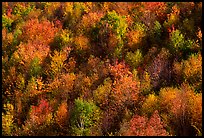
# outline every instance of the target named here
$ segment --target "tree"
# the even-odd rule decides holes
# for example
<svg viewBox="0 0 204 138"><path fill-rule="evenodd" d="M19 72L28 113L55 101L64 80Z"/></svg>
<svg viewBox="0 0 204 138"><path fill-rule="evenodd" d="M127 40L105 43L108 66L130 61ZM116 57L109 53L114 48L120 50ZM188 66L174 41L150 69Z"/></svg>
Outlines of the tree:
<svg viewBox="0 0 204 138"><path fill-rule="evenodd" d="M165 129L164 126L164 125L161 120L157 110L156 110L149 119L145 117L137 115L134 116L130 121L130 127L126 133L123 135L134 136L167 136L168 134Z"/></svg>
<svg viewBox="0 0 204 138"><path fill-rule="evenodd" d="M82 136L93 135L97 135L100 133L97 133L98 131L99 124L98 124L100 120L100 109L92 102L83 101L82 99L76 99L75 101L75 105L72 113L71 114L71 125L72 133L73 135ZM93 132L96 131L97 131L97 132Z"/></svg>

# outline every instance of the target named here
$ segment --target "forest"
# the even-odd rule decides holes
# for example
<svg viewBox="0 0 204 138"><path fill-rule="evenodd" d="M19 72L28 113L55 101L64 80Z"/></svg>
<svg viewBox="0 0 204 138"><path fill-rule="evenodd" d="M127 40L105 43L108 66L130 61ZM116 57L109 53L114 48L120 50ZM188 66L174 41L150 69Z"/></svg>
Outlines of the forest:
<svg viewBox="0 0 204 138"><path fill-rule="evenodd" d="M202 136L202 2L2 2L2 136L8 136Z"/></svg>

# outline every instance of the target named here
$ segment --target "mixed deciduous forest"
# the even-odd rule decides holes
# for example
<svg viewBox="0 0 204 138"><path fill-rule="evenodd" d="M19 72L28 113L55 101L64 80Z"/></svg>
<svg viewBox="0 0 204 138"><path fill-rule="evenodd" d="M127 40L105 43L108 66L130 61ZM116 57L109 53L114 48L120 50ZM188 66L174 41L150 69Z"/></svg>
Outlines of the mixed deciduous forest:
<svg viewBox="0 0 204 138"><path fill-rule="evenodd" d="M2 2L2 128L2 135L11 136L169 136L195 136L202 135L202 28L202 2L52 2Z"/></svg>

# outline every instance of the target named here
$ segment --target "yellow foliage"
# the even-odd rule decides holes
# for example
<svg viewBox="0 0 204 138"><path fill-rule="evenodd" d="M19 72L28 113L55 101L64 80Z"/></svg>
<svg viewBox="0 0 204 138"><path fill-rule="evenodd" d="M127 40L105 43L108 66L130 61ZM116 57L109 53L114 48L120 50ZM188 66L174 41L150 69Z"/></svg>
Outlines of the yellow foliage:
<svg viewBox="0 0 204 138"><path fill-rule="evenodd" d="M14 118L13 113L14 109L13 105L9 103L5 104L4 103L4 108L6 108L6 114L2 113L2 127L3 135L10 135L11 137L12 133Z"/></svg>
<svg viewBox="0 0 204 138"><path fill-rule="evenodd" d="M179 92L179 89L170 87L165 87L167 88L163 88L160 90L159 99L160 105L163 110L167 111L171 109L172 105L173 102L176 97L178 92Z"/></svg>
<svg viewBox="0 0 204 138"><path fill-rule="evenodd" d="M146 91L150 90L151 86L151 79L149 74L147 74L149 73L145 71L143 75L143 78L141 82L141 90L142 88L145 92Z"/></svg>
<svg viewBox="0 0 204 138"><path fill-rule="evenodd" d="M65 16L69 15L67 14L72 14L73 12L73 2L66 2L64 8L65 6L64 15Z"/></svg>
<svg viewBox="0 0 204 138"><path fill-rule="evenodd" d="M74 42L76 46L76 50L86 50L90 48L89 44L89 40L86 36L81 35L77 37L76 37Z"/></svg>
<svg viewBox="0 0 204 138"><path fill-rule="evenodd" d="M102 105L106 103L108 95L110 94L112 82L111 82L110 78L107 78L104 82L104 84L99 86L96 90L95 89L93 93L94 97L94 101L95 101L100 104Z"/></svg>
<svg viewBox="0 0 204 138"><path fill-rule="evenodd" d="M183 71L186 78L188 78L194 75L197 75L201 77L202 75L202 57L200 53L198 55L194 55L190 56L190 58L188 60L184 61L184 69Z"/></svg>
<svg viewBox="0 0 204 138"><path fill-rule="evenodd" d="M142 107L142 111L144 114L151 115L154 111L158 109L159 105L158 104L159 100L158 102L158 97L153 94L149 94L147 98L143 104Z"/></svg>
<svg viewBox="0 0 204 138"><path fill-rule="evenodd" d="M26 88L27 92L26 94L30 96L31 97L32 97L39 94L41 92L39 91L38 90L36 80L36 78L34 77L32 77L31 80L29 80Z"/></svg>
<svg viewBox="0 0 204 138"><path fill-rule="evenodd" d="M198 93L197 95L194 91L189 85L183 84L181 88L185 91L186 95L186 104L187 102L186 106L187 112L190 117L191 121L190 119L191 125L195 125L197 128L201 130L202 128L202 93Z"/></svg>
<svg viewBox="0 0 204 138"><path fill-rule="evenodd" d="M64 62L67 58L68 53L66 52L60 52L62 51L59 52L55 50L54 53L54 54L52 57L50 54L51 60L51 62L50 69L53 75L55 75L61 72L61 70L64 66Z"/></svg>
<svg viewBox="0 0 204 138"><path fill-rule="evenodd" d="M131 32L127 33L128 42L128 46L131 48L137 48L138 45L141 41L144 36L145 36L144 32L139 31L135 30L132 30L134 31L129 31Z"/></svg>

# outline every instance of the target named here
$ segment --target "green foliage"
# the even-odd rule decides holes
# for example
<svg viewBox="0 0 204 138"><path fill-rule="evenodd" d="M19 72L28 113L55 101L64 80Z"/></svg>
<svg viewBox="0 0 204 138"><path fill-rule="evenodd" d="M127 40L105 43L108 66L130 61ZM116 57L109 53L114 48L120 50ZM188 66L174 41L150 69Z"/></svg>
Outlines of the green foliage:
<svg viewBox="0 0 204 138"><path fill-rule="evenodd" d="M141 91L144 91L142 92L144 95L149 94L149 90L150 91L152 86L151 85L151 77L148 72L144 71L141 81L140 86L141 87Z"/></svg>
<svg viewBox="0 0 204 138"><path fill-rule="evenodd" d="M101 24L108 23L108 26L109 24L111 28L112 28L119 38L123 37L126 32L127 27L127 23L126 22L125 17L121 16L123 17L119 16L114 10L112 11L107 13L101 20Z"/></svg>
<svg viewBox="0 0 204 138"><path fill-rule="evenodd" d="M101 19L98 25L99 30L99 34L97 35L100 35L100 32L103 37L99 38L100 39L107 39L107 34L113 32L116 36L119 42L118 43L114 48L113 53L109 53L109 51L106 52L110 54L117 58L121 59L122 57L122 52L124 44L123 40L128 27L127 23L125 19L125 17L118 15L114 10L110 12L108 11L106 15L102 18ZM105 44L103 42L102 45L103 47L107 47L105 45L107 45L105 41Z"/></svg>
<svg viewBox="0 0 204 138"><path fill-rule="evenodd" d="M13 44L15 46L20 44L19 37L20 35L21 37L22 31L21 29L17 29L14 31L14 35Z"/></svg>
<svg viewBox="0 0 204 138"><path fill-rule="evenodd" d="M54 39L54 43L51 45L53 45L53 49L51 50L55 50L55 49L59 50L59 51L68 46L69 46L69 44L73 41L72 36L72 35L71 31L67 30L63 29L65 30L62 30L62 32L60 32L56 35Z"/></svg>
<svg viewBox="0 0 204 138"><path fill-rule="evenodd" d="M141 108L143 114L147 115L149 118L156 109L157 111L159 107L159 103L157 102L159 102L158 98L159 97L154 94L149 94L145 101L144 102L142 106L142 110Z"/></svg>
<svg viewBox="0 0 204 138"><path fill-rule="evenodd" d="M25 16L29 14L34 8L34 5L32 4L24 5L20 4L16 4L14 8L13 7L13 12L12 13L17 16Z"/></svg>
<svg viewBox="0 0 204 138"><path fill-rule="evenodd" d="M146 25L140 22L134 22L133 27L132 26L133 30L138 30L140 32L145 33L147 31L147 27L145 26Z"/></svg>
<svg viewBox="0 0 204 138"><path fill-rule="evenodd" d="M171 33L171 43L173 47L174 52L177 52L183 49L184 47L185 49L185 45L184 45L185 43L185 39L183 35L179 30L175 30L175 31Z"/></svg>
<svg viewBox="0 0 204 138"><path fill-rule="evenodd" d="M154 24L154 26L150 33L150 38L154 44L155 43L161 42L162 27L160 23L157 21L155 21Z"/></svg>
<svg viewBox="0 0 204 138"><path fill-rule="evenodd" d="M94 102L95 100L97 105L99 104L100 106L105 105L106 105L108 101L108 97L111 91L111 88L112 82L110 78L106 78L103 83L102 85L98 86L99 87L95 90L93 92Z"/></svg>
<svg viewBox="0 0 204 138"><path fill-rule="evenodd" d="M100 118L100 109L92 102L83 101L82 99L76 99L75 102L75 106L73 110L73 112L71 116L71 126L73 134L73 135L80 136L86 136L91 135L93 130L96 131L96 129L98 126L98 125Z"/></svg>
<svg viewBox="0 0 204 138"><path fill-rule="evenodd" d="M141 51L139 49L137 50L133 53L134 52L127 52L126 57L127 58L125 58L127 63L133 68L137 68L140 63L141 63L143 59Z"/></svg>
<svg viewBox="0 0 204 138"><path fill-rule="evenodd" d="M6 15L4 14L2 17L2 28L6 28L10 33L12 31L12 27L11 29L12 25L12 24L14 20L10 18Z"/></svg>
<svg viewBox="0 0 204 138"><path fill-rule="evenodd" d="M31 76L38 77L36 76L40 75L42 68L40 64L40 61L38 57L36 57L31 61L30 66L29 75Z"/></svg>
<svg viewBox="0 0 204 138"><path fill-rule="evenodd" d="M19 74L17 78L17 88L21 90L23 90L25 87L26 86L25 81L25 76L24 78L23 74Z"/></svg>

